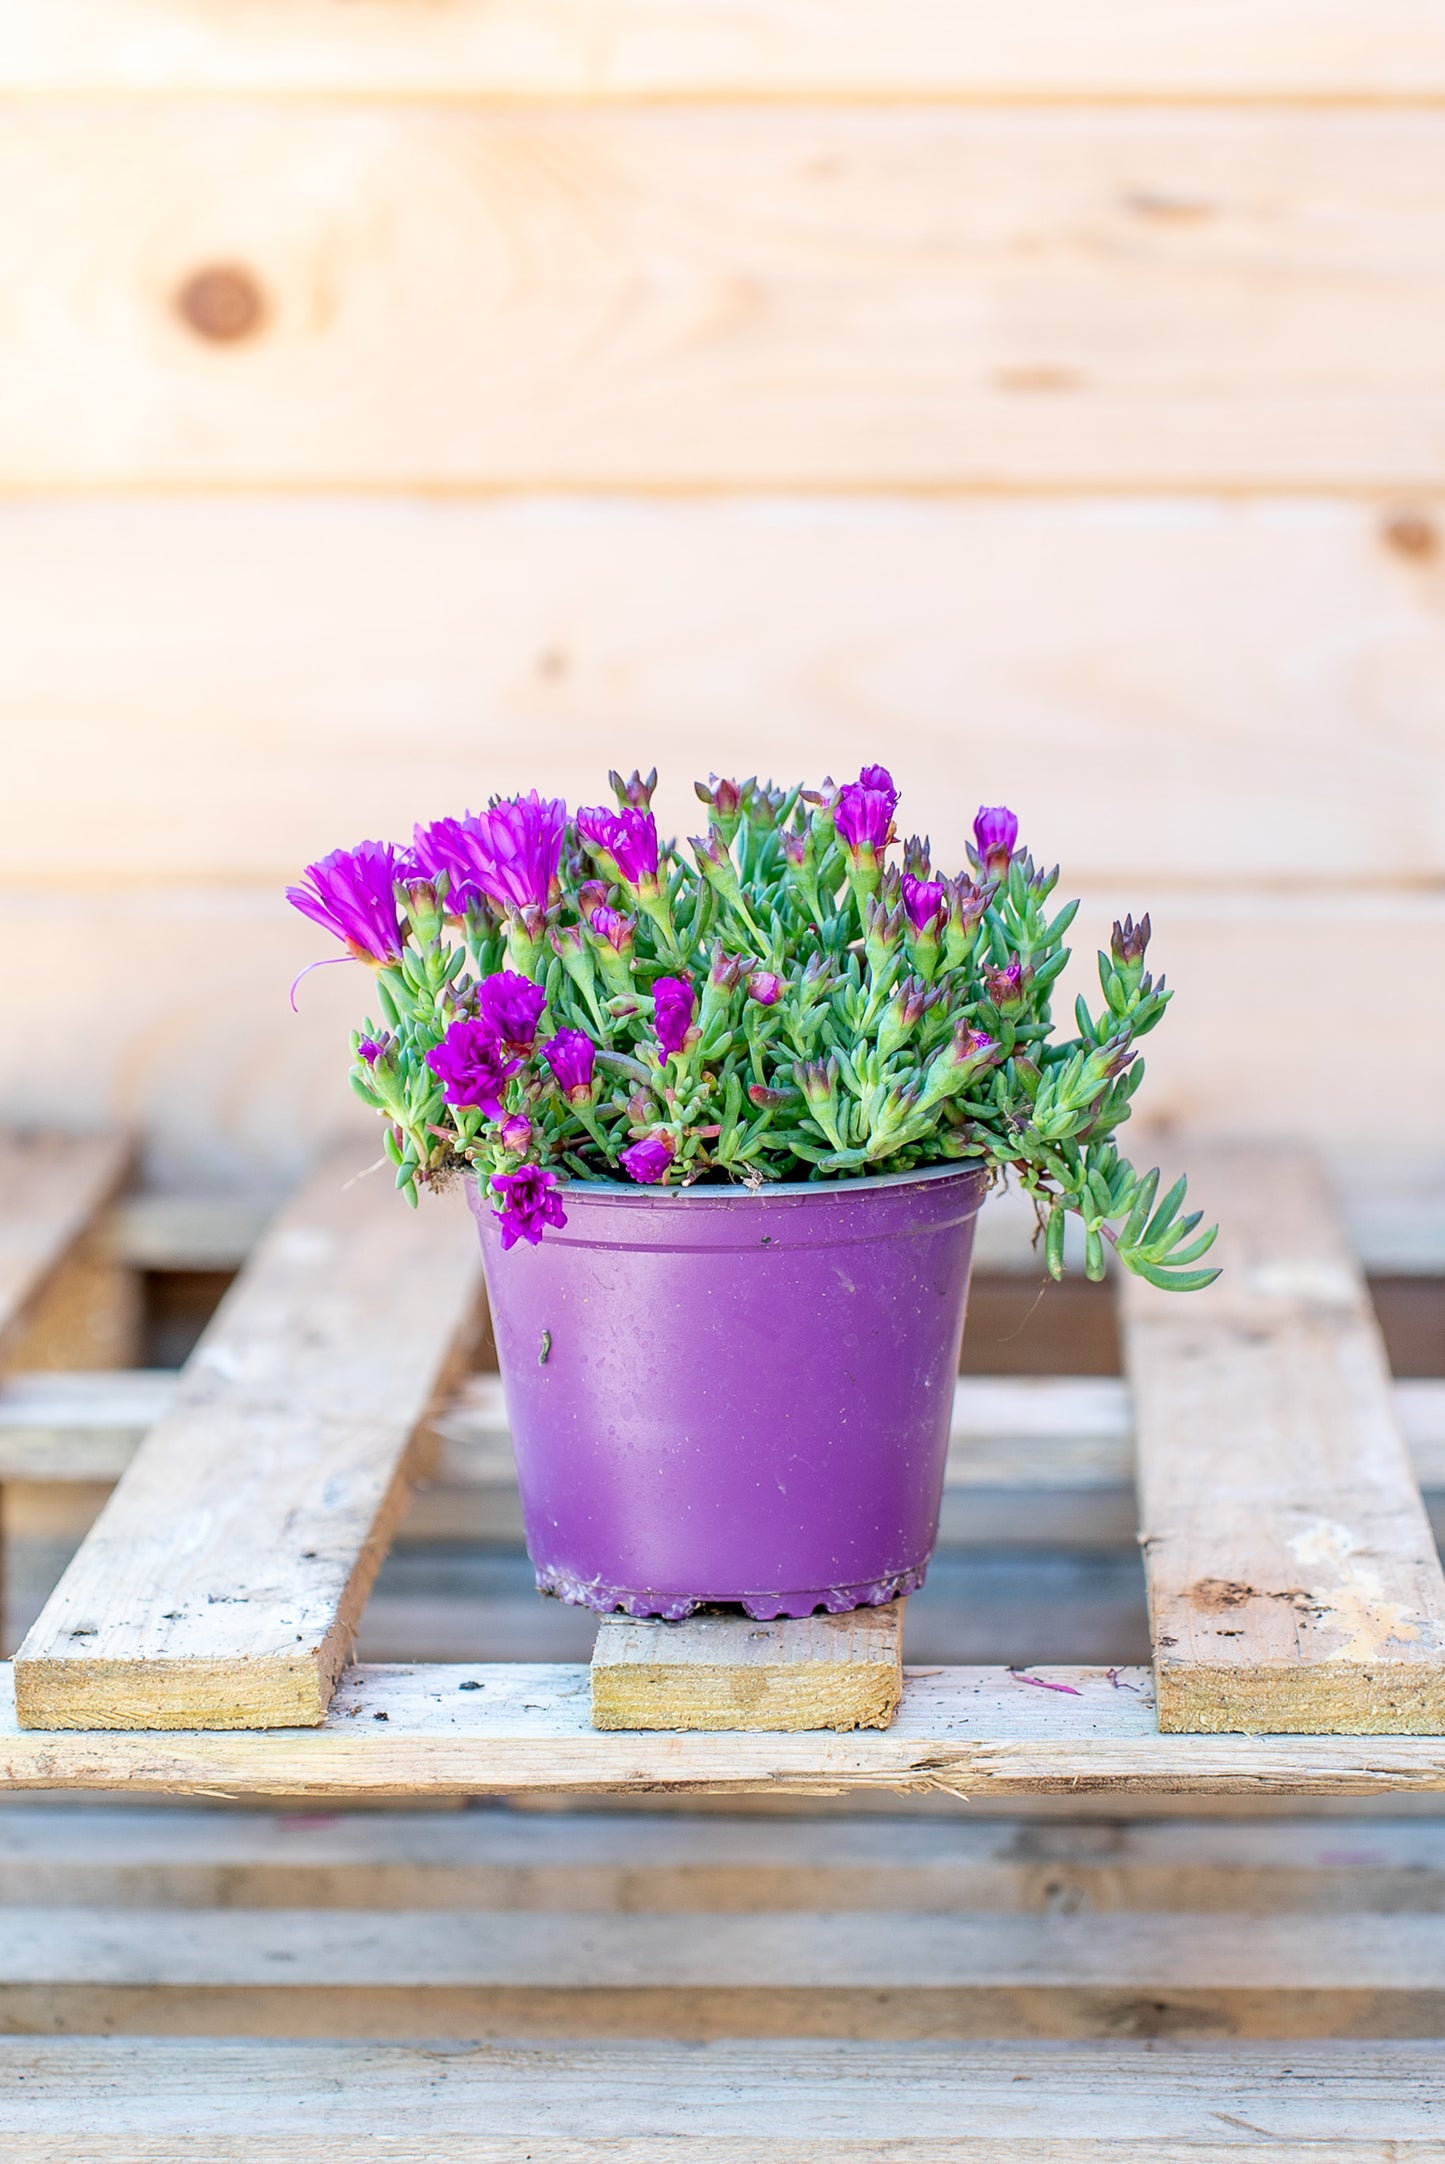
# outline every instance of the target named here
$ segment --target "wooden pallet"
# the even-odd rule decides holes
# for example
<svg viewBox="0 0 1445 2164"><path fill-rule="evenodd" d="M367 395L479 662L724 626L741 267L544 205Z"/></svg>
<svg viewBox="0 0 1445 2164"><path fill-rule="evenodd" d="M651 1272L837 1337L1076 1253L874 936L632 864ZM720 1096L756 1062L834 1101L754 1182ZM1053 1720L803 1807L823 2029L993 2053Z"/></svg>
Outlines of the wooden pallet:
<svg viewBox="0 0 1445 2164"><path fill-rule="evenodd" d="M593 1724L624 1646L627 1687L675 1691L680 1662L649 1657L658 1640L690 1654L694 1723L747 1719L771 1691L789 1708L837 1682L818 1639L852 1639L865 1692L898 1660L892 1617L791 1628L813 1644L812 1672L774 1632L719 1660L713 1643L751 1625L603 1626L597 1667L501 1661L354 1666L321 1706L410 1479L413 1526L515 1540L517 1501L496 1377L454 1372L476 1323L467 1233L328 1169L262 1237L185 1373L14 1368L0 1388L0 1480L16 1497L113 1494L12 1673L63 1695L78 1725L41 1729L1 1716L0 2021L0 2159L403 2159L742 2164L766 2147L789 2164L969 2158L974 2164L1440 2157L1445 2094L1445 1842L1437 1816L1445 1740L1429 1734L1219 1734L1160 1726L1149 1669L1110 1664L910 1670L890 1727L727 1730L621 1731ZM1133 1535L1135 1461L1222 1416L1234 1341L1273 1378L1271 1405L1315 1408L1282 1434L1286 1462L1335 1481L1333 1509L1418 1493L1445 1517L1445 1384L1387 1381L1357 1275L1300 1272L1319 1185L1298 1165L1293 1259L1244 1257L1255 1287L1176 1362L1171 1316L1125 1315L1132 1378L962 1377L957 1390L943 1538L967 1570L999 1541L1097 1546ZM228 1231L151 1201L107 1216L104 1180L51 1241L28 1235L51 1280L82 1236L107 1267L223 1264L254 1228L236 1211ZM1299 1622L1294 1654L1240 1601L1275 1702L1377 1713L1373 1687L1341 1698L1339 1638ZM1239 1523L1173 1488L1152 1524L1188 1527L1187 1571L1148 1551L1156 1609ZM404 1365L377 1343L375 1287L414 1238ZM1344 1364L1353 1411L1326 1418L1289 1377L1325 1358ZM1209 1371L1182 1409L1168 1410L1170 1365ZM1366 1483L1345 1460L1353 1422L1371 1439ZM238 1706L288 1727L203 1726ZM83 1627L89 1601L98 1630L67 1656L56 1625ZM20 1271L8 1320L24 1331L34 1295ZM1404 1639L1414 1689L1429 1690L1433 1663ZM1283 1499L1264 1530L1296 1539ZM169 1572L190 1606L151 1590ZM1261 1192L1251 1162L1223 1169Z"/></svg>
<svg viewBox="0 0 1445 2164"><path fill-rule="evenodd" d="M452 1390L479 1327L475 1247L459 1202L403 1213L382 1180L356 1180L352 1154L331 1156L265 1233L180 1377L18 1378L4 1398L0 1470L121 1474L112 1497L16 1655L7 1778L32 1781L42 1756L56 1784L101 1779L95 1746L59 1734L117 1730L128 1779L202 1784L372 1791L398 1782L391 1746L407 1738L411 1788L784 1784L1042 1788L1076 1781L1223 1784L1231 1762L1242 1785L1433 1784L1445 1731L1445 1585L1409 1447L1440 1451L1441 1392L1392 1384L1361 1275L1311 1161L1283 1149L1195 1150L1203 1199L1224 1221L1225 1278L1207 1294L1182 1301L1130 1284L1122 1308L1130 1386L961 1384L952 1495L981 1485L980 1429L1065 1427L1074 1476L1120 1485L1132 1431L1154 1639L1153 1698L1144 1678L951 1672L911 1679L899 1714L875 1741L826 1733L891 1719L898 1694L901 1607L850 1623L603 1625L588 1682L576 1672L354 1674L341 1701L332 1697L384 1549L419 1473L504 1491L508 1478L494 1385ZM79 1207L63 1153L13 1155L11 1310L20 1319L110 1194L120 1161L112 1145ZM593 1726L600 1730L747 1728L806 1740L711 1744L670 1738L619 1754ZM1366 1733L1400 1739L1367 1757L1323 1740ZM1204 1745L1208 1733L1306 1740Z"/></svg>

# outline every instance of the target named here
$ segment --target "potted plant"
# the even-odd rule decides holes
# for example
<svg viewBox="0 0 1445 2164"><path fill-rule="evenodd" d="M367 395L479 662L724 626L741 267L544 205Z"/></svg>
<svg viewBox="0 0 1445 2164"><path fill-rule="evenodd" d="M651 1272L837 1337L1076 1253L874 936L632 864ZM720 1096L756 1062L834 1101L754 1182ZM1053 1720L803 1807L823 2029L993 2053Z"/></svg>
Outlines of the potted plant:
<svg viewBox="0 0 1445 2164"><path fill-rule="evenodd" d="M1049 1009L1076 903L1052 909L1057 872L1037 869L1007 808L980 810L967 872L943 877L916 837L894 862L896 791L879 766L816 790L716 780L697 787L709 820L690 857L660 839L650 804L656 776L611 777L617 805L575 810L535 794L417 827L408 851L370 841L315 862L288 898L373 971L375 1014L353 1038L352 1088L385 1120L384 1146L406 1200L465 1175L477 1217L530 1550L540 1589L597 1609L678 1618L704 1602L739 1602L757 1618L885 1602L921 1584L935 1540L976 1213L989 1183L1011 1171L1037 1207L1048 1269L1060 1275L1066 1214L1083 1219L1086 1272L1101 1277L1110 1245L1124 1266L1166 1287L1201 1286L1213 1232L1118 1154L1114 1139L1142 1075L1135 1042L1158 1023L1170 994L1144 970L1150 920L1115 924L1097 1011L1079 999L1073 1036L1057 1034Z"/></svg>

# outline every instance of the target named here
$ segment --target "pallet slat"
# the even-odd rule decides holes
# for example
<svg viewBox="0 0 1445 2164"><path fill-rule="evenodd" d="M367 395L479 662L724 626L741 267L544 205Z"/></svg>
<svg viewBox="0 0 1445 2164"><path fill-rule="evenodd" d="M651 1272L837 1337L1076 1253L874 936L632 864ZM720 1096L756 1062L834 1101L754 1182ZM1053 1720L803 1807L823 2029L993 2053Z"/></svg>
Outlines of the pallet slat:
<svg viewBox="0 0 1445 2164"><path fill-rule="evenodd" d="M185 1371L168 1418L151 1431L19 1652L14 1668L21 1719L37 1727L260 1727L320 1721L350 1648L357 1618L406 1497L405 1456L440 1379L461 1350L475 1316L480 1280L474 1232L460 1195L408 1213L383 1177L349 1182L366 1161L348 1146L329 1157L278 1220L213 1320Z"/></svg>
<svg viewBox="0 0 1445 2164"><path fill-rule="evenodd" d="M985 1667L906 1671L902 1708L889 1730L834 1734L606 1734L590 1727L589 1671L583 1666L496 1663L465 1667L355 1667L344 1676L320 1727L235 1733L173 1730L108 1733L20 1728L11 1712L8 1668L0 1671L0 1787L322 1798L550 1793L753 1793L865 1796L871 1789L983 1799L1038 1794L1352 1795L1445 1789L1445 1744L1432 1738L1300 1736L1249 1737L1160 1733L1146 1669L1071 1668L1021 1674Z"/></svg>
<svg viewBox="0 0 1445 2164"><path fill-rule="evenodd" d="M495 112L404 103L34 100L6 114L3 185L33 213L0 227L0 284L27 297L22 329L0 349L0 486L53 488L686 489L1420 489L1445 483L1445 399L1429 366L1445 312L1435 201L1445 183L1445 126L1434 112L748 109ZM253 334L218 342L189 326L186 297L198 276L222 266L241 287Z"/></svg>
<svg viewBox="0 0 1445 2164"><path fill-rule="evenodd" d="M732 1616L696 1616L680 1623L604 1618L590 1663L591 1719L598 1730L739 1730L788 1732L888 1727L901 1699L904 1601L847 1613L765 1623Z"/></svg>
<svg viewBox="0 0 1445 2164"><path fill-rule="evenodd" d="M1445 2004L1445 1932L1436 1916L1251 1916L1245 1929L1236 1914L1156 1918L1146 1913L931 1915L916 1912L697 1914L685 1930L671 1916L532 1911L521 1926L514 1912L334 1909L146 1909L8 1906L1 1912L0 1987L161 1985L222 1988L281 1984L286 1990L421 1987L556 1991L746 1990L760 1985L789 1990L949 1991L1109 1987L1123 1993L1214 1991L1429 1992Z"/></svg>
<svg viewBox="0 0 1445 2164"><path fill-rule="evenodd" d="M118 1275L100 1253L89 1251L93 1224L126 1177L133 1157L133 1145L119 1135L37 1133L29 1135L0 1135L0 1364L28 1359L47 1364L53 1330L68 1326L73 1352L121 1354L129 1316L124 1287L110 1286L109 1279ZM66 1284L72 1272L79 1284Z"/></svg>
<svg viewBox="0 0 1445 2164"><path fill-rule="evenodd" d="M1445 2092L1445 2045L1403 2043L1268 2044L1195 2050L1157 2045L887 2045L756 2040L700 2046L653 2044L445 2047L414 2045L6 2038L0 2041L0 2153L33 2164L132 2164L137 2156L221 2164L372 2164L380 2153L406 2164L498 2164L594 2164L604 2139L627 2164L753 2164L760 2145L783 2164L889 2164L1104 2164L1121 2155L1163 2164L1385 2164L1437 2158Z"/></svg>
<svg viewBox="0 0 1445 2164"><path fill-rule="evenodd" d="M1221 1221L1221 1280L1205 1292L1180 1297L1130 1278L1122 1289L1126 1360L1134 1395L1140 1501L1160 1723L1167 1731L1445 1734L1445 1579L1395 1412L1386 1360L1366 1291L1311 1158L1280 1148L1190 1151L1198 1200Z"/></svg>

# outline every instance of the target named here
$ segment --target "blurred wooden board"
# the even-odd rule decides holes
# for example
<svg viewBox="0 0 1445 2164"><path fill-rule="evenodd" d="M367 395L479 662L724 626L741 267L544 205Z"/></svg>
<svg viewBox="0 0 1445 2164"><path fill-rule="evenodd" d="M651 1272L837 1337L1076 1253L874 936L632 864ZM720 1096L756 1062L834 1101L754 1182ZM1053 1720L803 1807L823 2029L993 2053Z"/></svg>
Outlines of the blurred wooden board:
<svg viewBox="0 0 1445 2164"><path fill-rule="evenodd" d="M168 1416L150 1432L16 1657L15 1676L21 1718L41 1727L251 1727L320 1721L347 1657L361 1609L407 1495L405 1463L411 1440L473 1323L481 1277L474 1230L460 1194L409 1213L385 1177L357 1180L367 1161L345 1147L328 1156L278 1220L225 1300L187 1368Z"/></svg>
<svg viewBox="0 0 1445 2164"><path fill-rule="evenodd" d="M0 1133L0 1363L57 1364L56 1337L64 1333L76 1361L108 1357L118 1362L126 1356L133 1313L110 1257L93 1235L94 1222L128 1175L134 1147L124 1136L84 1130L73 1134L39 1131L29 1134Z"/></svg>
<svg viewBox="0 0 1445 2164"><path fill-rule="evenodd" d="M564 0L454 0L447 8L418 10L403 0L381 0L342 20L325 0L289 0L279 7L214 0L49 0L43 9L0 21L0 90L285 92L489 98L939 98L1092 96L1202 98L1439 96L1445 89L1445 16L1436 0L1265 0L1243 18L1227 7L1162 8L1148 0L1115 0L1083 10L1067 0L1024 0L1005 10L974 0L892 0L885 16L866 0L592 0L582 16Z"/></svg>
<svg viewBox="0 0 1445 2164"><path fill-rule="evenodd" d="M642 2042L442 2049L423 2045L7 2038L0 2045L0 2141L27 2164L134 2164L136 2156L214 2164L374 2164L378 2128L394 2128L401 2164L444 2156L466 2164L507 2164L522 2154L541 2164L584 2164L608 2140L630 2164L750 2164L762 2148L778 2163L939 2164L972 2158L994 2164L1299 2164L1326 2156L1343 2164L1423 2164L1436 2153L1445 2097L1445 2044L1390 2042L1221 2046L1204 2053L1165 2044L945 2046L752 2039L709 2046Z"/></svg>
<svg viewBox="0 0 1445 2164"><path fill-rule="evenodd" d="M979 801L1017 801L1028 841L1071 882L1101 884L1169 930L1159 890L1250 879L1267 831L1273 880L1325 886L1346 859L1373 891L1445 878L1445 786L1433 703L1445 666L1439 583L1445 509L1414 492L1400 503L1092 499L527 501L78 498L0 505L0 580L11 601L0 659L0 705L14 729L0 818L0 857L13 884L280 886L331 840L392 831L452 804L445 775L480 768L498 791L537 786L589 801L616 758L664 766L658 802L669 831L690 832L691 779L716 767L817 778L886 754L904 792L904 821L929 829L941 862L960 866ZM206 936L224 939L229 900L214 896ZM1252 819L1238 817L1237 775L1248 762ZM412 753L424 743L438 779L422 782ZM169 895L172 918L201 902ZM225 1184L199 1164L190 1184Z"/></svg>
<svg viewBox="0 0 1445 2164"><path fill-rule="evenodd" d="M866 2035L872 2039L1115 2038L1144 2005L1167 2005L1171 2039L1327 2037L1346 2021L1354 2034L1436 2035L1445 2001L1445 1938L1437 1916L1299 1915L1084 1913L755 1912L733 1915L516 1911L241 1909L231 1902L212 1909L5 1908L0 1956L0 2019L34 2033L418 2038L665 2037L704 2042L722 2037Z"/></svg>
<svg viewBox="0 0 1445 2164"><path fill-rule="evenodd" d="M847 1613L761 1623L731 1615L700 1615L675 1623L607 1617L602 1620L590 1664L591 1720L598 1730L740 1730L782 1732L886 1728L896 1712L902 1692L903 1600Z"/></svg>
<svg viewBox="0 0 1445 2164"><path fill-rule="evenodd" d="M1445 1735L1445 1579L1395 1409L1391 1380L1366 1288L1312 1158L1289 1148L1189 1150L1192 1199L1221 1224L1218 1283L1189 1296L1163 1292L1136 1279L1121 1280L1126 1358L1134 1399L1138 1485L1160 1723L1165 1730Z"/></svg>
<svg viewBox="0 0 1445 2164"><path fill-rule="evenodd" d="M2 180L31 213L0 228L0 281L26 305L0 355L0 485L16 488L786 488L1415 489L1445 483L1445 396L1432 363L1445 319L1445 269L1434 206L1445 187L1445 119L1430 110L997 109L472 109L437 104L54 99L18 102L7 115Z"/></svg>
<svg viewBox="0 0 1445 2164"><path fill-rule="evenodd" d="M551 1793L865 1794L872 1789L986 1798L1052 1793L1342 1795L1445 1790L1445 1742L1386 1735L1362 1751L1358 1738L1284 1735L1260 1738L1159 1733L1147 1670L1076 1668L1026 1674L984 1667L906 1671L903 1704L890 1729L850 1734L607 1734L592 1730L586 1667L482 1663L471 1666L356 1667L344 1675L320 1726L252 1732L39 1730L18 1727L6 1701L0 1709L0 1787L323 1798Z"/></svg>

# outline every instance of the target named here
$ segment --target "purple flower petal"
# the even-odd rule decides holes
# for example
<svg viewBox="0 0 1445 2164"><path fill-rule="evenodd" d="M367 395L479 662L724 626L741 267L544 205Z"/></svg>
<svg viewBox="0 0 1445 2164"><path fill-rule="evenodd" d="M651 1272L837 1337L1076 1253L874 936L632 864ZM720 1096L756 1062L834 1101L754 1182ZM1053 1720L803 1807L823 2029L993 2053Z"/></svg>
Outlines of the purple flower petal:
<svg viewBox="0 0 1445 2164"><path fill-rule="evenodd" d="M858 783L845 785L839 790L834 813L835 828L840 838L852 850L868 849L880 855L892 835L892 820L898 801L898 793L887 770L880 766L869 766L862 769Z"/></svg>
<svg viewBox="0 0 1445 2164"><path fill-rule="evenodd" d="M531 1051L546 1001L543 989L519 973L503 970L485 979L478 985L477 1016L499 1043L523 1053Z"/></svg>
<svg viewBox="0 0 1445 2164"><path fill-rule="evenodd" d="M544 1230L549 1227L562 1228L568 1222L554 1171L526 1164L513 1173L493 1175L490 1187L501 1199L500 1233L503 1252L508 1251L520 1239L534 1246L540 1243Z"/></svg>
<svg viewBox="0 0 1445 2164"><path fill-rule="evenodd" d="M430 879L445 871L449 880L448 907L457 914L485 898L502 911L546 910L559 868L567 811L563 800L543 800L534 789L528 796L498 802L481 813L439 820L414 829L413 855L416 868Z"/></svg>
<svg viewBox="0 0 1445 2164"><path fill-rule="evenodd" d="M357 958L379 964L393 964L400 960L402 941L394 887L402 865L393 845L366 840L351 850L337 850L305 868L305 884L286 889L286 899L305 916L344 941Z"/></svg>
<svg viewBox="0 0 1445 2164"><path fill-rule="evenodd" d="M442 1042L427 1055L427 1064L444 1086L444 1096L449 1104L480 1109L492 1120L502 1117L501 1093L508 1078L520 1068L520 1060L507 1058L493 1031L479 1019L468 1017L452 1022Z"/></svg>
<svg viewBox="0 0 1445 2164"><path fill-rule="evenodd" d="M620 1153L619 1162L633 1180L641 1184L658 1184L663 1180L672 1162L674 1153L672 1141L664 1136L653 1136L635 1143Z"/></svg>
<svg viewBox="0 0 1445 2164"><path fill-rule="evenodd" d="M556 1032L541 1048L560 1090L569 1100L590 1098L596 1055L595 1045L585 1032L575 1029L564 1029Z"/></svg>
<svg viewBox="0 0 1445 2164"><path fill-rule="evenodd" d="M621 880L633 888L658 878L659 844L655 819L651 811L631 806L614 812L606 807L579 808L575 820L577 834L591 854L606 866L614 866Z"/></svg>
<svg viewBox="0 0 1445 2164"><path fill-rule="evenodd" d="M664 977L657 980L653 988L654 1008L654 1025L660 1049L664 1059L679 1053L683 1048L692 1022L695 1005L695 994L689 981L683 978Z"/></svg>

